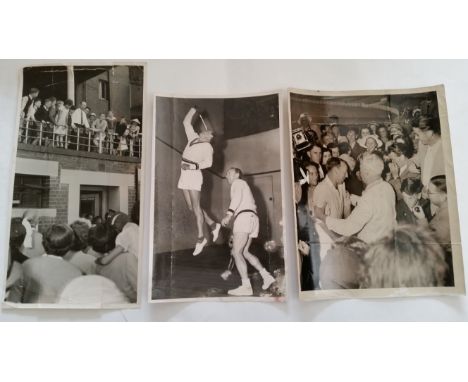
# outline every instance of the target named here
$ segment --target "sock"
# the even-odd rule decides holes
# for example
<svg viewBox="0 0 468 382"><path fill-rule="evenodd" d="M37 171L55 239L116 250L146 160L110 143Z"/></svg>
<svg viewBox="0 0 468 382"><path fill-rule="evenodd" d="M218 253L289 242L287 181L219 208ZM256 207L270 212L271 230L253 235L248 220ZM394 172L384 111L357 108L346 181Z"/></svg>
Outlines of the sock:
<svg viewBox="0 0 468 382"><path fill-rule="evenodd" d="M265 278L265 277L270 275L270 274L264 267L261 271L260 269L260 273L263 278Z"/></svg>
<svg viewBox="0 0 468 382"><path fill-rule="evenodd" d="M251 287L250 279L248 278L244 279L242 279L242 286L247 287Z"/></svg>

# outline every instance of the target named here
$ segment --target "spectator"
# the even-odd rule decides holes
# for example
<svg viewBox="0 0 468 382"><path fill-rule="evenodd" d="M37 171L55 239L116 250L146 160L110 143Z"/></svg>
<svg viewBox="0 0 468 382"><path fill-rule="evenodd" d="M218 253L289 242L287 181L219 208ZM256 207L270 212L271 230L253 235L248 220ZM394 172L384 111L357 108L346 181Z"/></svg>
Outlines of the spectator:
<svg viewBox="0 0 468 382"><path fill-rule="evenodd" d="M20 117L24 119L27 115L31 106L32 106L34 102L37 98L39 94L39 89L35 88L31 88L28 95L23 97L21 103L21 112Z"/></svg>
<svg viewBox="0 0 468 382"><path fill-rule="evenodd" d="M309 158L311 162L313 162L317 164L319 168L319 180L323 179L325 175L323 167L321 163L322 155L322 149L319 145L314 143L308 153Z"/></svg>
<svg viewBox="0 0 468 382"><path fill-rule="evenodd" d="M416 165L421 168L421 179L423 186L427 188L432 177L439 175L445 175L445 163L441 137L440 124L438 118L427 118L423 117L419 119L418 126L413 128L414 131L419 139L419 146L417 154L411 159Z"/></svg>
<svg viewBox="0 0 468 382"><path fill-rule="evenodd" d="M87 117L86 113L86 109L87 105L86 101L81 101L80 106L72 113L71 118L71 125L70 138L72 146L72 149L83 150L87 147L86 137L85 133L90 127Z"/></svg>
<svg viewBox="0 0 468 382"><path fill-rule="evenodd" d="M401 185L403 180L409 178L420 178L419 172L414 163L409 160L413 154L413 146L411 140L405 137L399 137L388 146L388 157L390 160L389 166L390 174L390 178L389 182L394 188L398 199L401 199Z"/></svg>
<svg viewBox="0 0 468 382"><path fill-rule="evenodd" d="M401 197L397 201L396 206L397 222L400 224L418 224L418 219L415 213L421 211L428 219L430 216L430 207L428 201L422 198L422 184L419 178L405 178L401 183L401 189L400 193Z"/></svg>
<svg viewBox="0 0 468 382"><path fill-rule="evenodd" d="M140 139L139 135L140 131L140 121L137 119L132 119L128 134L129 140L130 155L131 157L135 156L140 157L141 155L139 145ZM134 154L137 153L137 155Z"/></svg>
<svg viewBox="0 0 468 382"><path fill-rule="evenodd" d="M87 253L88 249L88 241L89 227L87 223L78 220L72 223L70 226L74 233L73 243L70 249L63 258L79 269L83 275L90 275L96 273L95 257Z"/></svg>
<svg viewBox="0 0 468 382"><path fill-rule="evenodd" d="M108 126L108 122L107 121L104 113L100 113L99 119L95 120L92 125L91 130L95 133L93 141L94 146L96 146L98 152L101 153L103 152L103 146L106 135L106 131Z"/></svg>
<svg viewBox="0 0 468 382"><path fill-rule="evenodd" d="M357 132L355 128L351 127L348 131L346 135L349 144L351 149L350 155L356 160L358 160L358 159L365 150L365 148L361 147L357 142Z"/></svg>
<svg viewBox="0 0 468 382"><path fill-rule="evenodd" d="M447 268L442 249L433 239L428 231L424 228L412 225L402 225L372 245L364 256L364 265L361 271L361 288L402 288L425 287L435 287L444 286L444 280Z"/></svg>
<svg viewBox="0 0 468 382"><path fill-rule="evenodd" d="M67 126L67 122L69 114L69 109L62 100L58 100L56 106L57 109L54 122L54 138L55 140L53 144L56 147L65 148L65 141L68 127Z"/></svg>
<svg viewBox="0 0 468 382"><path fill-rule="evenodd" d="M340 156L338 145L335 143L331 143L327 145L327 149L330 150L331 154L331 157L335 157L336 158Z"/></svg>
<svg viewBox="0 0 468 382"><path fill-rule="evenodd" d="M71 280L81 275L80 270L62 258L71 248L73 244L74 233L72 229L66 225L62 224L53 224L47 231L44 237L43 245L46 252L41 256L32 258L23 263L24 279L25 288L23 302L28 303L55 303L57 298L62 290L67 284Z"/></svg>

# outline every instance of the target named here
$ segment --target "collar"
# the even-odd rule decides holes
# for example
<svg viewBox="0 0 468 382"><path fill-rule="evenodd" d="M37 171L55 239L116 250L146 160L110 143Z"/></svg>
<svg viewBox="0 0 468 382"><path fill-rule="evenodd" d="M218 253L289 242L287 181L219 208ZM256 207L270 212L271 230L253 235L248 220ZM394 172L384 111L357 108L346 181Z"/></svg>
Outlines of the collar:
<svg viewBox="0 0 468 382"><path fill-rule="evenodd" d="M326 181L328 185L335 190L338 190L337 187L335 187L328 175L328 173L325 177L325 183Z"/></svg>
<svg viewBox="0 0 468 382"><path fill-rule="evenodd" d="M365 191L366 191L375 186L383 182L383 179L381 178L379 179L378 179L374 181L373 182L366 186Z"/></svg>

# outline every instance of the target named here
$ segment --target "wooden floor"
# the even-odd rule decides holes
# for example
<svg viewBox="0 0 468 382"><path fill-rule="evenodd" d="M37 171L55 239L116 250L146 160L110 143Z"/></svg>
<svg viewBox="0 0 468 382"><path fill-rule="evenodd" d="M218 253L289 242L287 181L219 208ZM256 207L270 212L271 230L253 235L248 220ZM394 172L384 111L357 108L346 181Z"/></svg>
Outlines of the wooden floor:
<svg viewBox="0 0 468 382"><path fill-rule="evenodd" d="M230 248L226 245L214 245L205 247L202 253L196 257L192 255L193 249L183 250L170 253L155 254L155 267L154 271L152 299L182 298L219 297L228 297L227 291L239 286L241 281L238 273L234 266L231 277L226 281L221 278L221 274L227 269L230 258ZM265 268L273 275L274 272L284 274L284 263L279 253L269 254L260 246L253 244L250 251L257 256ZM269 291L264 291L260 288L263 282L259 273L249 265L249 275L254 292L254 296L275 295L274 288Z"/></svg>

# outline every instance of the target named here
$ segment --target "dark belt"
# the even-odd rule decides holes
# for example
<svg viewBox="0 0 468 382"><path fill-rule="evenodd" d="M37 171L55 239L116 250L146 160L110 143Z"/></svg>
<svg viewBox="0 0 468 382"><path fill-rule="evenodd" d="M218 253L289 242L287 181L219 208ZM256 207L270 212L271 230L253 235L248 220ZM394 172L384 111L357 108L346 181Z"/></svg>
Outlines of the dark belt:
<svg viewBox="0 0 468 382"><path fill-rule="evenodd" d="M182 161L188 163L188 164L192 164L196 166L196 170L200 169L199 168L199 164L196 162L186 159L182 157Z"/></svg>
<svg viewBox="0 0 468 382"><path fill-rule="evenodd" d="M247 209L239 211L236 215L235 214L234 220L237 219L238 216L243 213L252 213L256 215L258 218L257 212L253 210Z"/></svg>

